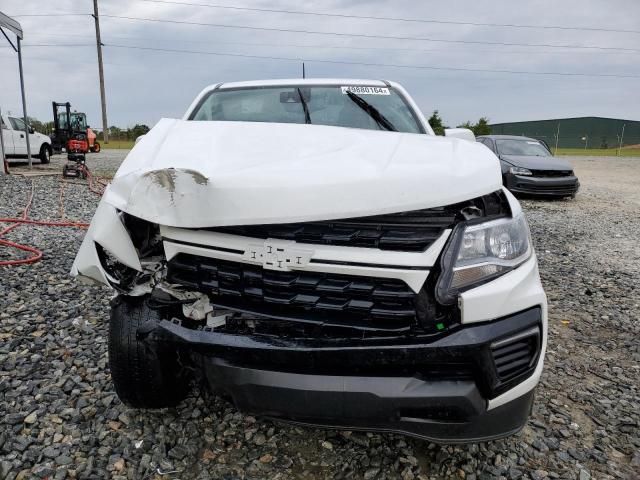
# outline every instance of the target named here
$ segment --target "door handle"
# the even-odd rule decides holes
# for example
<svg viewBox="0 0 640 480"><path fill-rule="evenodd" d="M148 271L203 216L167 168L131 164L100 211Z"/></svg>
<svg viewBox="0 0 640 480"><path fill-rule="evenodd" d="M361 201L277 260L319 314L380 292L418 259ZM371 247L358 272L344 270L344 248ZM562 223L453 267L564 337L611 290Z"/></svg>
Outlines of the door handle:
<svg viewBox="0 0 640 480"><path fill-rule="evenodd" d="M20 138L25 138L24 135L25 134L20 134Z"/></svg>

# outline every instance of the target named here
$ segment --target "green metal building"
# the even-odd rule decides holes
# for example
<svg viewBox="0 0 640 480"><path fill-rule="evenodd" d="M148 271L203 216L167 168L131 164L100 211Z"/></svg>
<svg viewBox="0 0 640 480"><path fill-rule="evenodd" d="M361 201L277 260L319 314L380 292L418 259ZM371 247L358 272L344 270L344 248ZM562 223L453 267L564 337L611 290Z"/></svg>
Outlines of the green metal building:
<svg viewBox="0 0 640 480"><path fill-rule="evenodd" d="M570 148L616 148L623 146L636 145L640 144L640 121L629 120L600 117L578 117L570 118L491 124L491 134L520 135L543 140L551 147Z"/></svg>

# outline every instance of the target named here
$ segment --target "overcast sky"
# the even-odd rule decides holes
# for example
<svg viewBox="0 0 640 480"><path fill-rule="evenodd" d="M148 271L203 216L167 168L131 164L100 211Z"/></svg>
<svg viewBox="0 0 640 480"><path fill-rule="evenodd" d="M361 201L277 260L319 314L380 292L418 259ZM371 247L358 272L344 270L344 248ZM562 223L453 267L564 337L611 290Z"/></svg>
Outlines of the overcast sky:
<svg viewBox="0 0 640 480"><path fill-rule="evenodd" d="M139 0L100 0L101 14L221 24L344 33L487 42L592 46L629 49L637 51L490 45L338 36L145 22L103 17L101 22L109 125L130 126L136 123L155 124L160 118L181 116L193 98L206 85L222 81L300 77L301 62L117 48L109 45L119 45L298 58L305 58L308 77L384 78L401 82L415 98L427 117L436 108L450 126L485 116L496 122L593 115L640 120L640 78L553 76L473 72L319 63L313 59L474 69L640 75L640 33L495 27L337 18L278 13L258 12L155 3ZM621 30L640 30L640 0L543 0L520 2L509 0L450 0L442 2L339 0L324 1L262 0L175 0L183 3L212 4L344 14L469 22L603 28ZM43 120L51 120L51 101L70 101L74 109L87 112L89 124L101 127L99 92L93 19L88 16L18 17L25 31L24 64L29 114ZM92 12L92 0L52 0L46 1L2 0L1 10L8 15ZM0 35L0 106L15 113L21 112L17 58ZM28 46L42 44L86 45L63 48Z"/></svg>

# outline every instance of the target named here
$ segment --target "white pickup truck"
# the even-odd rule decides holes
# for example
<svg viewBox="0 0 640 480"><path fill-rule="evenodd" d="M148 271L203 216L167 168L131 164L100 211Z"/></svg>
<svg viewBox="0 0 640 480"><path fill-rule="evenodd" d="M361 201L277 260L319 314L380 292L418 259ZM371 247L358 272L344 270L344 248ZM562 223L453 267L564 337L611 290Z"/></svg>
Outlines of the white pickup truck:
<svg viewBox="0 0 640 480"><path fill-rule="evenodd" d="M4 150L6 158L28 158L27 147L24 125L24 121L20 118L4 114L0 117ZM33 156L37 156L43 164L49 163L52 152L51 141L50 137L34 131L33 127L29 127L29 133L30 148Z"/></svg>
<svg viewBox="0 0 640 480"><path fill-rule="evenodd" d="M192 373L203 374L215 391L225 391L241 410L296 422L348 429L400 432L445 443L486 441L515 433L526 424L543 366L547 331L547 304L526 220L518 200L503 187L499 161L465 129L447 129L445 137L436 136L413 100L399 84L380 80L336 79L295 79L215 84L202 90L182 119L162 119L132 150L105 191L72 268L72 273L113 287L118 294L112 301L108 343L111 375L120 400L139 409L176 406L190 391Z"/></svg>

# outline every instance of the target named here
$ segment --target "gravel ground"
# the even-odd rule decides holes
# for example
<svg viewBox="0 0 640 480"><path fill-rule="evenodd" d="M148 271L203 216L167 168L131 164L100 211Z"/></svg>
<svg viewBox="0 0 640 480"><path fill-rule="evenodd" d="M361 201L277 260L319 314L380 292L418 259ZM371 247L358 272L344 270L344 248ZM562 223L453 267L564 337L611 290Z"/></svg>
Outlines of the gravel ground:
<svg viewBox="0 0 640 480"><path fill-rule="evenodd" d="M35 265L0 269L0 413L0 479L65 478L196 479L287 478L518 479L570 478L575 479L640 478L640 357L639 324L640 248L636 237L640 229L640 159L572 159L584 186L575 200L553 201L524 200L550 304L550 337L545 369L531 420L521 434L498 442L450 447L393 435L299 428L241 415L228 402L197 391L176 409L156 412L131 410L122 405L114 394L107 365L106 322L110 292L107 288L85 286L72 281L68 272L83 235L82 230L21 226L7 236L45 250L45 258ZM0 177L0 216L17 215L24 204L31 180L18 177ZM58 215L59 181L56 177L35 178L36 190L32 218L54 218ZM66 184L64 204L67 218L89 221L98 199L80 183ZM105 171L116 166L123 152L107 152L90 157L90 166ZM0 260L15 255L0 246Z"/></svg>
<svg viewBox="0 0 640 480"><path fill-rule="evenodd" d="M92 173L104 176L112 176L113 174L129 151L124 149L120 150L112 149L114 150L107 149L97 153L90 153L86 155L86 163ZM66 154L52 156L50 164L44 165L40 164L39 160L33 160L33 168L36 170L53 170L60 171L62 167L66 162ZM26 171L28 167L28 163L24 160L18 160L14 159L9 161L10 168L13 173L17 172Z"/></svg>

